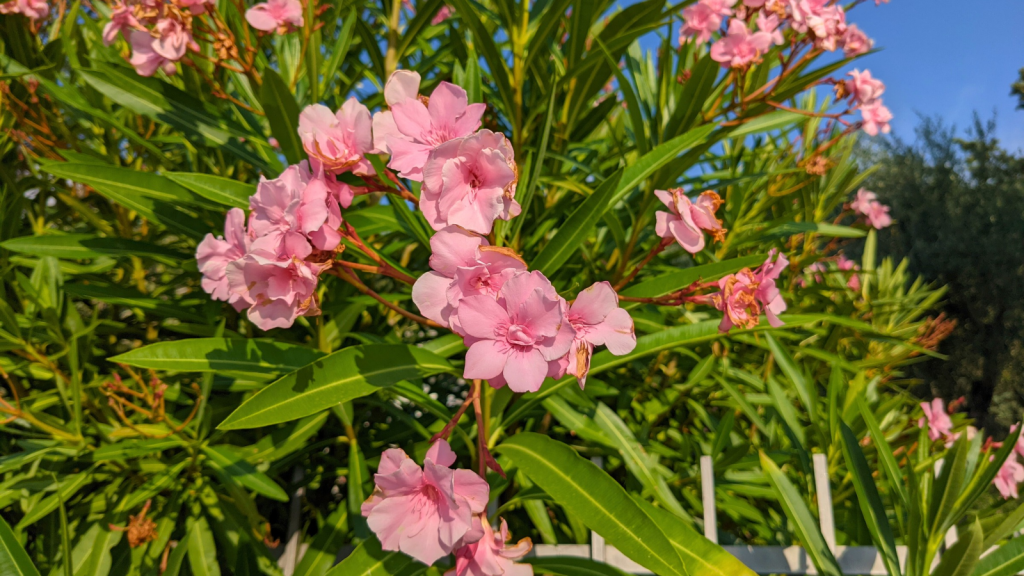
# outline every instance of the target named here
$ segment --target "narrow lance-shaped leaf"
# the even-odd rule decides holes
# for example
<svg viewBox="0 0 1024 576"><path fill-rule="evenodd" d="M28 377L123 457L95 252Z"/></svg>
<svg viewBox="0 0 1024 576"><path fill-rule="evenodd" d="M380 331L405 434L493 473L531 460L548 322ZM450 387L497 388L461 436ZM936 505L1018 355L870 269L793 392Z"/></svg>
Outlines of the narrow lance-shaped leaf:
<svg viewBox="0 0 1024 576"><path fill-rule="evenodd" d="M39 576L39 572L33 564L11 528L1 516L0 518L0 574L15 576Z"/></svg>
<svg viewBox="0 0 1024 576"><path fill-rule="evenodd" d="M290 164L297 164L303 159L304 155L302 143L298 133L299 109L291 90L278 73L269 67L264 70L260 98L274 137L278 140L282 152Z"/></svg>

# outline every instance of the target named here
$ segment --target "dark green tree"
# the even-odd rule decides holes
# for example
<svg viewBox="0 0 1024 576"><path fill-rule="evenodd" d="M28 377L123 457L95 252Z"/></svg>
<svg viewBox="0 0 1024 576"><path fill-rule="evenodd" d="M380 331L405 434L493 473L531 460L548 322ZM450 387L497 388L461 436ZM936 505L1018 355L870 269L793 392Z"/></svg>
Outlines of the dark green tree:
<svg viewBox="0 0 1024 576"><path fill-rule="evenodd" d="M965 139L957 138L954 129L935 119L923 119L917 130L917 140L911 144L894 137L870 152L870 160L880 166L868 183L881 200L891 205L896 222L879 236L882 252L909 259L912 272L949 287L946 311L959 325L939 350L950 357L947 363L922 363L914 371L931 390L921 390L923 396L931 393L950 399L965 395L970 414L990 430L1018 421L1024 408L1024 158L1002 149L994 137L995 121L982 122L977 116Z"/></svg>

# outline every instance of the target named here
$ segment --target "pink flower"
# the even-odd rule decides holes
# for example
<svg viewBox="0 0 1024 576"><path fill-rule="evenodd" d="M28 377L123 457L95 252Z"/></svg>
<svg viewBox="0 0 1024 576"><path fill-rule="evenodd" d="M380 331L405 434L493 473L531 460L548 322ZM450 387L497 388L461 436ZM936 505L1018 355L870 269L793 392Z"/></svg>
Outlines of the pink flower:
<svg viewBox="0 0 1024 576"><path fill-rule="evenodd" d="M350 171L360 175L369 175L374 173L372 166L364 156L373 149L371 116L368 109L355 98L349 97L335 115L325 105L313 104L308 106L300 113L298 130L304 148L310 157L313 168L318 170L321 165L328 173L337 174Z"/></svg>
<svg viewBox="0 0 1024 576"><path fill-rule="evenodd" d="M514 392L536 392L549 372L549 363L558 361L568 352L573 340L574 332L569 322L565 320L566 301L558 296L551 284L539 271L518 273L503 285L496 300L487 296L480 295L463 298L459 306L459 317L467 335L465 340L468 347L464 375L468 379L494 379L501 376Z"/></svg>
<svg viewBox="0 0 1024 576"><path fill-rule="evenodd" d="M249 24L260 31L271 32L275 31L279 34L284 34L304 25L303 11L302 4L297 0L267 0L269 1L257 4L246 11L245 17Z"/></svg>
<svg viewBox="0 0 1024 576"><path fill-rule="evenodd" d="M169 18L162 18L157 23L155 29L159 36L153 40L152 45L154 52L170 61L176 61L182 58L189 47L198 51L198 45L193 41L191 31L187 30L180 20Z"/></svg>
<svg viewBox="0 0 1024 576"><path fill-rule="evenodd" d="M924 417L920 418L917 423L919 428L923 428L927 427L929 438L934 441L944 437L946 440L946 445L949 446L959 437L959 434L952 434L952 428L953 424L951 419L944 406L942 398L936 398L930 403L921 403L920 406L924 413Z"/></svg>
<svg viewBox="0 0 1024 576"><path fill-rule="evenodd" d="M507 248L490 247L486 239L452 225L436 233L430 240L431 252L430 265L433 270L422 275L413 286L412 297L422 315L450 328L457 333L464 335L457 312L461 300L467 296L483 295L496 299L501 288L505 282L518 272L527 270L525 263Z"/></svg>
<svg viewBox="0 0 1024 576"><path fill-rule="evenodd" d="M315 297L319 274L330 267L330 263L321 264L304 261L298 256L282 257L273 251L276 247L272 241L269 247L262 246L267 238L261 238L252 243L250 252L242 258L229 263L226 272L231 296L250 306L247 315L250 321L262 330L290 327L298 316L315 316L321 312Z"/></svg>
<svg viewBox="0 0 1024 576"><path fill-rule="evenodd" d="M448 6L444 5L438 10L437 14L433 17L431 21L431 25L437 25L447 20L451 16L454 11Z"/></svg>
<svg viewBox="0 0 1024 576"><path fill-rule="evenodd" d="M873 45L873 41L862 31L854 24L850 24L846 29L843 35L842 42L845 56L848 58L866 53L872 49Z"/></svg>
<svg viewBox="0 0 1024 576"><path fill-rule="evenodd" d="M385 84L384 93L385 102L389 107L409 99L417 99L421 78L419 74L413 71L405 70L396 70L389 78ZM396 125L391 111L387 109L374 114L372 121L374 148L370 153L377 154L391 154L387 144L388 137L405 138Z"/></svg>
<svg viewBox="0 0 1024 576"><path fill-rule="evenodd" d="M626 355L636 347L636 340L633 321L628 312L618 306L618 296L609 282L598 282L580 293L567 312L566 317L576 334L568 354L568 363L567 372L576 376L581 389L585 386L591 358L595 346L605 345L613 355Z"/></svg>
<svg viewBox="0 0 1024 576"><path fill-rule="evenodd" d="M154 49L155 40L148 31L134 30L130 33L129 40L133 50L129 62L140 76L152 76L159 68L169 75L173 75L176 71L175 63L160 54Z"/></svg>
<svg viewBox="0 0 1024 576"><path fill-rule="evenodd" d="M418 97L419 76L405 71L397 71L389 80L385 88L385 99L390 107L390 114L380 113L382 119L374 124L383 130L383 143L378 136L378 149L383 144L392 155L388 166L399 172L400 176L418 181L423 181L423 170L431 152L447 142L472 135L480 126L480 120L486 108L484 104L469 104L466 90L447 82L441 82L425 102Z"/></svg>
<svg viewBox="0 0 1024 576"><path fill-rule="evenodd" d="M109 46L115 41L118 34L124 34L124 30L131 30L140 28L140 24L135 17L133 8L122 3L118 3L112 8L111 19L105 26L103 32L103 41L105 45Z"/></svg>
<svg viewBox="0 0 1024 576"><path fill-rule="evenodd" d="M213 3L213 0L173 0L174 3L182 7L189 8L192 15L199 15L205 13L207 3Z"/></svg>
<svg viewBox="0 0 1024 576"><path fill-rule="evenodd" d="M847 258L841 253L836 260L837 266L840 271L853 271L861 269L855 262ZM861 283L858 274L851 274L847 282L847 286L852 290L857 291L861 290Z"/></svg>
<svg viewBox="0 0 1024 576"><path fill-rule="evenodd" d="M746 268L735 274L724 277L718 282L720 291L712 295L712 300L718 310L725 312L718 331L726 334L734 325L747 329L755 328L759 323L759 317L763 308L771 326L778 327L784 324L777 316L788 308L774 282L789 263L787 258L773 249L769 254L768 259L755 271Z"/></svg>
<svg viewBox="0 0 1024 576"><path fill-rule="evenodd" d="M885 86L883 82L872 77L870 70L860 71L856 69L847 74L852 78L845 81L845 89L851 96L854 102L860 105L872 103L881 97L885 90Z"/></svg>
<svg viewBox="0 0 1024 576"><path fill-rule="evenodd" d="M781 45L785 42L783 34L781 29L778 15L773 13L762 12L758 14L756 22L760 32L769 34L773 43L777 45Z"/></svg>
<svg viewBox="0 0 1024 576"><path fill-rule="evenodd" d="M506 521L502 518L499 532L495 533L487 522L481 523L483 537L478 541L460 548L456 552L456 567L447 571L444 576L533 576L532 566L528 564L515 564L515 560L522 558L532 549L532 542L528 537L521 540L514 546L506 546L510 538Z"/></svg>
<svg viewBox="0 0 1024 576"><path fill-rule="evenodd" d="M875 136L880 132L888 134L891 130L889 123L893 117L888 108L884 106L880 100L876 100L870 103L865 104L860 107L862 118L862 128L869 136Z"/></svg>
<svg viewBox="0 0 1024 576"><path fill-rule="evenodd" d="M881 229L892 224L892 219L889 214L890 208L880 203L874 193L862 188L858 190L857 195L854 201L850 203L850 208L856 212L864 216L870 225L877 229Z"/></svg>
<svg viewBox="0 0 1024 576"><path fill-rule="evenodd" d="M352 199L351 190L346 184L333 182L327 177L315 177L310 171L306 162L288 167L279 177L272 180L262 179L250 201L251 215L249 225L249 233L252 238L261 238L264 249L281 257L296 257L303 260L313 252L310 243L317 249L330 251L335 249L340 241L339 229L342 223L340 207L350 205Z"/></svg>
<svg viewBox="0 0 1024 576"><path fill-rule="evenodd" d="M507 220L521 212L520 206L514 199L517 175L512 147L504 135L484 129L471 136L445 142L432 151L423 167L423 185L421 191L420 208L435 231L451 225L456 225L480 234L490 234L495 218ZM390 139L393 151L398 140ZM400 118L396 105L396 120Z"/></svg>
<svg viewBox="0 0 1024 576"><path fill-rule="evenodd" d="M0 5L0 14L21 14L34 21L45 18L49 12L49 6L45 0L12 0Z"/></svg>
<svg viewBox="0 0 1024 576"><path fill-rule="evenodd" d="M402 552L428 565L449 554L459 545L478 540L484 532L470 533L474 526L474 517L485 510L489 496L489 485L471 470L451 470L456 457L446 440L437 440L427 452L422 469L418 466L400 449L389 449L382 454L378 470L374 477L376 486L372 495L362 506L362 515L367 518L368 525L379 539L384 550Z"/></svg>
<svg viewBox="0 0 1024 576"><path fill-rule="evenodd" d="M714 191L706 191L693 203L680 187L670 191L656 190L655 195L669 208L670 212L656 211L656 233L663 238L674 238L684 249L692 254L700 252L705 247L704 230L709 231L715 240L722 241L726 231L714 215L722 201Z"/></svg>
<svg viewBox="0 0 1024 576"><path fill-rule="evenodd" d="M748 7L755 8L759 8L765 4L766 0L744 0L744 5Z"/></svg>
<svg viewBox="0 0 1024 576"><path fill-rule="evenodd" d="M683 9L682 14L684 24L680 32L680 44L692 40L699 45L705 43L711 38L712 34L720 29L724 18L732 14L731 6L735 4L736 0L698 0L700 1Z"/></svg>
<svg viewBox="0 0 1024 576"><path fill-rule="evenodd" d="M752 34L743 20L736 18L730 21L728 34L713 44L710 51L711 58L726 67L740 68L745 67L771 48L773 41L773 35L768 32L760 31Z"/></svg>
<svg viewBox="0 0 1024 576"><path fill-rule="evenodd" d="M1017 460L1017 454L1012 452L1000 468L993 480L994 484L1004 499L1018 498L1018 484L1024 480L1024 467ZM994 460L994 454L989 460Z"/></svg>
<svg viewBox="0 0 1024 576"><path fill-rule="evenodd" d="M829 0L790 0L789 5L792 25L795 30L802 33L811 32L815 38L817 46L825 50L832 51L836 49L846 29L845 13L842 7L836 4L829 5Z"/></svg>
<svg viewBox="0 0 1024 576"><path fill-rule="evenodd" d="M196 255L199 271L203 274L202 287L215 300L227 301L234 305L240 305L240 299L229 292L229 283L226 276L227 265L231 262L242 258L248 250L249 240L245 230L245 214L240 208L234 208L228 211L225 222L223 237L215 237L209 233L197 247Z"/></svg>

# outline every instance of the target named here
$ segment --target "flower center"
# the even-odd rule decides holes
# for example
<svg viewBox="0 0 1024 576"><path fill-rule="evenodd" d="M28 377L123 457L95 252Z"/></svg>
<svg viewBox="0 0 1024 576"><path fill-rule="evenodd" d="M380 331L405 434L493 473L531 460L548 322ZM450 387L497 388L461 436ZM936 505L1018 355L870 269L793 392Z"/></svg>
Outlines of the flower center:
<svg viewBox="0 0 1024 576"><path fill-rule="evenodd" d="M508 328L507 337L508 342L514 345L525 346L531 346L535 344L535 340L528 329L525 326L514 324Z"/></svg>

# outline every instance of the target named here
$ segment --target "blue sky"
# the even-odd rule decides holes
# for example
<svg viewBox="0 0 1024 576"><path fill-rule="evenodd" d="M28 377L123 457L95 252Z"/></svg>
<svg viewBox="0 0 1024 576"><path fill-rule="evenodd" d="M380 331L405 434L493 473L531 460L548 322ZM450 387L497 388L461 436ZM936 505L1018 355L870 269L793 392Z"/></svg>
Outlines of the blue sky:
<svg viewBox="0 0 1024 576"><path fill-rule="evenodd" d="M871 69L874 77L883 80L888 87L883 99L895 116L892 126L895 134L906 140L912 140L920 115L939 116L947 123L955 124L961 133L971 124L973 111L978 111L984 120L990 118L994 110L997 115L997 136L1004 147L1024 152L1024 110L1015 110L1017 100L1009 95L1010 85L1018 78L1018 70L1024 66L1024 0L895 0L877 7L872 0L867 1L849 12L848 21L855 23L875 40L875 47L882 50L858 60L855 67ZM619 0L619 5L629 5L637 0Z"/></svg>

